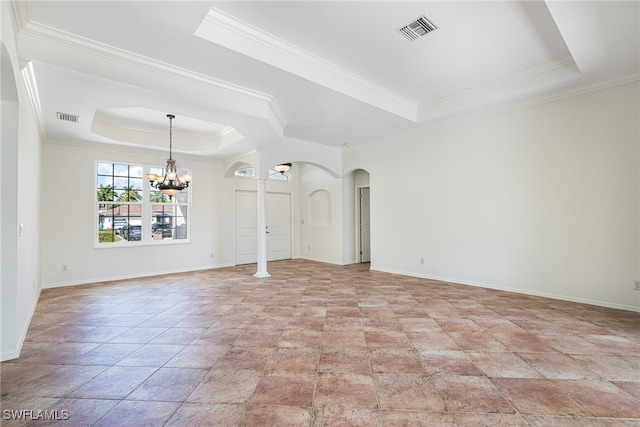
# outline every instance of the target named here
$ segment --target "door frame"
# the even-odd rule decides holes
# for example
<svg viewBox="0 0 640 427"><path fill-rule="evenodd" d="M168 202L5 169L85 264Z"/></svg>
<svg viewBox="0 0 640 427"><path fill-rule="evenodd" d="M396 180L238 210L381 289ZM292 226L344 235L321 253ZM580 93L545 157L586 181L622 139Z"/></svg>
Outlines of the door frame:
<svg viewBox="0 0 640 427"><path fill-rule="evenodd" d="M361 229L360 225L361 205L360 193L363 188L371 188L369 183L362 185L356 185L355 188L355 253L355 258L358 263L362 263L362 255L361 251L362 247L361 242Z"/></svg>

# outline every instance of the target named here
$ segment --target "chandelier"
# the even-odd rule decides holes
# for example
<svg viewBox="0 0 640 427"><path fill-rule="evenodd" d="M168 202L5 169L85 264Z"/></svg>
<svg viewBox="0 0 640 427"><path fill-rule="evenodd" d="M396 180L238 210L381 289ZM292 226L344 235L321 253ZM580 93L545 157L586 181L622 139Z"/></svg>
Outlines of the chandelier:
<svg viewBox="0 0 640 427"><path fill-rule="evenodd" d="M178 177L175 162L172 158L172 120L176 117L171 114L167 114L169 121L169 128L170 132L169 143L170 141L169 158L167 161L166 168L163 175L159 175L151 173L146 174L152 188L156 188L169 197L170 199L184 189L188 187L192 179L191 174L184 174Z"/></svg>

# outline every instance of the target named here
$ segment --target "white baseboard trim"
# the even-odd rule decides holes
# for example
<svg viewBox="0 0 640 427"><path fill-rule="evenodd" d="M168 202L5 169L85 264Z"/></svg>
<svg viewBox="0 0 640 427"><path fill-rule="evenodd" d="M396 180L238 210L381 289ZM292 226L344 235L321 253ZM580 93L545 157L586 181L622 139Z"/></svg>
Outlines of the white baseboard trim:
<svg viewBox="0 0 640 427"><path fill-rule="evenodd" d="M341 262L333 260L329 260L320 258L308 257L298 257L298 259L302 259L311 261L318 262L335 265L348 265L348 264Z"/></svg>
<svg viewBox="0 0 640 427"><path fill-rule="evenodd" d="M2 362L13 359L18 358L20 354L23 345L26 339L29 327L37 306L41 292L41 289L39 289L30 310L29 319L25 324L23 329L20 333L16 344L16 348L0 353L0 362Z"/></svg>
<svg viewBox="0 0 640 427"><path fill-rule="evenodd" d="M594 300L546 292L541 292L508 287L498 286L490 284L477 282L467 281L453 278L428 275L422 275L414 273L374 266L369 267L371 270L407 276L440 281L463 285L478 287L515 293L527 295L543 297L557 300L580 303L608 308L617 309L636 312L640 312L640 306L636 306L623 304L617 304L604 301Z"/></svg>
<svg viewBox="0 0 640 427"><path fill-rule="evenodd" d="M18 358L20 353L20 351L22 344L20 344L20 349L16 348L11 350L0 353L0 362L2 362Z"/></svg>
<svg viewBox="0 0 640 427"><path fill-rule="evenodd" d="M208 270L233 266L235 264L229 263L227 264L222 264L211 266L194 267L187 269L179 269L159 271L149 272L143 272L134 274L118 276L112 276L90 279L43 284L42 289L48 289L60 287L73 286L106 282L134 279L146 277L160 276L170 274L182 273L194 271Z"/></svg>

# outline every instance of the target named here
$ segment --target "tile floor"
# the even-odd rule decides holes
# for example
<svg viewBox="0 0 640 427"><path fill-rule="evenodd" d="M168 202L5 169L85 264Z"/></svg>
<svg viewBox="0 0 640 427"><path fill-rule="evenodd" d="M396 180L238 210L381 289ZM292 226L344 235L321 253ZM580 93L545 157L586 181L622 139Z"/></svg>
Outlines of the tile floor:
<svg viewBox="0 0 640 427"><path fill-rule="evenodd" d="M338 266L300 260L269 263L270 279L253 279L254 265L81 286L44 290L19 359L0 364L2 425L193 426L640 426L640 314L636 313L369 271L368 265ZM10 420L20 415L32 421Z"/></svg>

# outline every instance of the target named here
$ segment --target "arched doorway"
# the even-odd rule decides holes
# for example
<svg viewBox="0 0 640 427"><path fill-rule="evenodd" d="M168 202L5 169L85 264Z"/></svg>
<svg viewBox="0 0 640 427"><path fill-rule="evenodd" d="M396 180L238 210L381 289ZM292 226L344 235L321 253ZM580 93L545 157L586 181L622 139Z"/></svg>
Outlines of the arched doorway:
<svg viewBox="0 0 640 427"><path fill-rule="evenodd" d="M370 176L368 172L359 168L353 172L355 192L355 220L356 222L355 233L356 259L361 263L370 262L371 258L371 242L370 201Z"/></svg>

